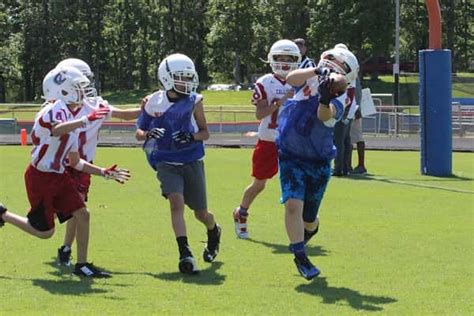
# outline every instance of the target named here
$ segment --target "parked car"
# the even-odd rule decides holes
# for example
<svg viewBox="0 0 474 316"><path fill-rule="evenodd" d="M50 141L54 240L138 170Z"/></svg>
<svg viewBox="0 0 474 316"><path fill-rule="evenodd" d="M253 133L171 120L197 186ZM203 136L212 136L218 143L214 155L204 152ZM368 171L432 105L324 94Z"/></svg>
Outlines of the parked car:
<svg viewBox="0 0 474 316"><path fill-rule="evenodd" d="M385 74L385 75L393 73L393 62L391 59L381 56L382 57L372 58L366 62L361 65L362 76L370 73L377 72L380 74ZM417 72L416 62L400 62L400 72Z"/></svg>

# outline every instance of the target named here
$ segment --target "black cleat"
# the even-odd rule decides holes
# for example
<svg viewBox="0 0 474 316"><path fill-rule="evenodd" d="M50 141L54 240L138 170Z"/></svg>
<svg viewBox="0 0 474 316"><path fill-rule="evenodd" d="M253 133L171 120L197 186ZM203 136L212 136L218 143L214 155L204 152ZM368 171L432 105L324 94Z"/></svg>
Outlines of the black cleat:
<svg viewBox="0 0 474 316"><path fill-rule="evenodd" d="M7 209L1 202L0 205L0 227L4 226L5 222L2 218L2 216L7 210Z"/></svg>
<svg viewBox="0 0 474 316"><path fill-rule="evenodd" d="M198 267L196 262L193 256L188 256L180 258L179 265L179 271L184 274L195 274L199 273Z"/></svg>
<svg viewBox="0 0 474 316"><path fill-rule="evenodd" d="M57 253L57 257L59 265L70 266L71 264L71 249L65 250L66 246L65 247L64 245L59 248L58 249Z"/></svg>
<svg viewBox="0 0 474 316"><path fill-rule="evenodd" d="M319 275L320 274L320 270L311 263L307 256L303 256L305 257L296 257L294 258L294 262L300 275L304 277L305 279L310 280Z"/></svg>
<svg viewBox="0 0 474 316"><path fill-rule="evenodd" d="M91 263L82 263L80 264L76 264L75 267L74 272L73 272L76 276L90 278L109 278L112 276L109 272L102 271L96 267Z"/></svg>
<svg viewBox="0 0 474 316"><path fill-rule="evenodd" d="M208 239L205 249L204 247L203 258L205 262L213 262L216 257L219 251L220 240L221 234L221 228L220 226L216 224L217 228L217 234L213 236L209 232L208 235Z"/></svg>

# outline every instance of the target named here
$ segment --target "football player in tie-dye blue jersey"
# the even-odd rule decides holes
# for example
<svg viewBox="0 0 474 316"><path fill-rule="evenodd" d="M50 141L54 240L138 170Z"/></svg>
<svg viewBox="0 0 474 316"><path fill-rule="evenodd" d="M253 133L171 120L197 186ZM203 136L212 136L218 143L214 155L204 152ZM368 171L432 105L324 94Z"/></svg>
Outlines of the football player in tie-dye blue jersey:
<svg viewBox="0 0 474 316"><path fill-rule="evenodd" d="M345 91L342 95L334 94L331 89L331 79L329 73L335 71L345 76L347 84L347 76L358 69L358 64L351 68L351 61L341 66L342 70L329 64L315 68L298 69L290 73L286 78L288 83L298 89L295 96L284 104L278 120L278 127L279 135L276 142L278 147L281 189L282 193L281 202L285 204L285 224L290 243L290 250L294 255L294 261L298 270L302 276L309 280L321 273L310 261L305 252L305 245L311 237L315 235L319 227L318 212L326 187L331 175L330 161L335 157L336 151L333 141L333 130L335 123L341 119L344 111Z"/></svg>
<svg viewBox="0 0 474 316"><path fill-rule="evenodd" d="M138 140L146 140L143 147L149 164L157 173L157 177L161 185L162 195L169 200L173 228L178 245L179 253L179 271L186 274L194 274L198 272L196 261L192 254L188 243L184 213L185 204L194 211L195 217L207 227L208 240L203 253L203 259L207 262L212 262L218 254L220 241L221 228L217 224L212 213L208 211L204 170L204 146L203 141L209 139L209 134L203 108L202 95L195 93L199 83L194 64L190 58L182 54L172 54L164 59L160 64L158 71L158 77L164 88L148 96L144 102L143 110L137 122L137 129L136 136Z"/></svg>

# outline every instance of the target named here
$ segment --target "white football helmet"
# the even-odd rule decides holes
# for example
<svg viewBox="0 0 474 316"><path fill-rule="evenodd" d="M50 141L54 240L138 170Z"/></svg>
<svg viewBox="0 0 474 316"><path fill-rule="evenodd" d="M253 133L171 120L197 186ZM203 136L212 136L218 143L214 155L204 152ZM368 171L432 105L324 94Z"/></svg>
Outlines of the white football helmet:
<svg viewBox="0 0 474 316"><path fill-rule="evenodd" d="M334 48L339 48L348 50L348 48L345 44L341 43L339 43L335 45Z"/></svg>
<svg viewBox="0 0 474 316"><path fill-rule="evenodd" d="M47 101L63 100L66 104L75 103L81 105L84 98L91 98L96 97L96 90L90 86L90 82L88 78L83 75L79 70L73 67L65 66L57 67L49 72L44 78L43 83L43 98Z"/></svg>
<svg viewBox="0 0 474 316"><path fill-rule="evenodd" d="M358 61L354 54L347 49L342 48L338 47L323 52L318 63L318 67L324 67L329 68L333 70L337 73L343 74L345 77L348 84L357 78L359 67Z"/></svg>
<svg viewBox="0 0 474 316"><path fill-rule="evenodd" d="M275 42L272 46L268 54L268 62L269 62L273 72L281 76L285 77L289 72L298 68L301 61L301 54L299 49L297 45L292 41L285 39ZM276 57L281 55L290 56L293 58L293 62L277 62Z"/></svg>
<svg viewBox="0 0 474 316"><path fill-rule="evenodd" d="M176 53L168 56L160 63L158 70L158 78L165 90L172 90L172 89L178 93L189 95L197 90L199 83L199 79L193 62L190 58L183 54Z"/></svg>
<svg viewBox="0 0 474 316"><path fill-rule="evenodd" d="M67 58L58 63L57 68L64 66L68 66L73 67L77 69L83 73L90 81L92 86L93 84L94 86L94 75L89 65L84 61L80 59L74 58Z"/></svg>

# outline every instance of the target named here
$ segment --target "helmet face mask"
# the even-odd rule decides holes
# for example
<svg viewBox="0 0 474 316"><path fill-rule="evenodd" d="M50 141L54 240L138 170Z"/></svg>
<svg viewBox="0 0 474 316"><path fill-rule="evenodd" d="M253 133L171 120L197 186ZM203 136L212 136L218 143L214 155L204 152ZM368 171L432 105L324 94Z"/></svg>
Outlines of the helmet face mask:
<svg viewBox="0 0 474 316"><path fill-rule="evenodd" d="M182 54L172 54L164 59L160 64L158 70L158 78L166 91L172 90L179 94L188 95L197 91L199 84L199 79L194 64L190 58Z"/></svg>
<svg viewBox="0 0 474 316"><path fill-rule="evenodd" d="M349 50L341 48L333 48L322 53L320 60L318 63L318 67L324 67L329 68L333 70L337 73L344 75L346 79L347 83L349 83L356 79L358 74L359 69L359 65L357 59Z"/></svg>
<svg viewBox="0 0 474 316"><path fill-rule="evenodd" d="M47 101L61 100L67 104L75 104L82 105L84 99L96 97L96 92L95 88L91 87L90 81L80 71L75 68L67 66L57 67L50 71L45 77L43 81L43 98Z"/></svg>
<svg viewBox="0 0 474 316"><path fill-rule="evenodd" d="M287 74L293 70L298 69L301 58L301 54L297 45L293 42L289 40L279 40L273 44L268 55L268 62L269 62L273 72L285 78Z"/></svg>

